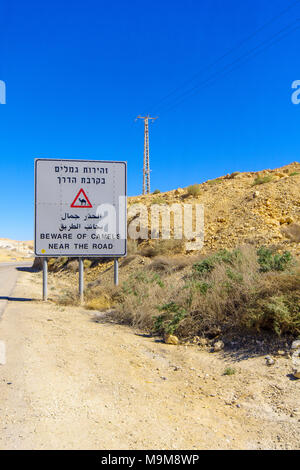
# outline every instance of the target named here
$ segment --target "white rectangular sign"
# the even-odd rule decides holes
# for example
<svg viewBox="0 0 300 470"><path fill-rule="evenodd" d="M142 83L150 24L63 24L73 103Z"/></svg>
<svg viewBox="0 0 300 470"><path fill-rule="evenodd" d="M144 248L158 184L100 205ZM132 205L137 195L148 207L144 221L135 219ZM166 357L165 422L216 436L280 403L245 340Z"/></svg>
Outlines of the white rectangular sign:
<svg viewBox="0 0 300 470"><path fill-rule="evenodd" d="M126 210L126 162L110 161L66 160L56 159L35 159L35 256L102 257L117 257L126 255L126 237L127 233Z"/></svg>

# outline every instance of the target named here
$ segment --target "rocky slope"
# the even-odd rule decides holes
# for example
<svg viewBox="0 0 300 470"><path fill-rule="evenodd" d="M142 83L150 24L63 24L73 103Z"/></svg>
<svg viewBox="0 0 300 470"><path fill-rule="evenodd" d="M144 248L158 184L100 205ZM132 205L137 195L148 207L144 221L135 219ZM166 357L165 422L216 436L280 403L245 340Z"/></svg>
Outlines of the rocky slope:
<svg viewBox="0 0 300 470"><path fill-rule="evenodd" d="M203 203L205 212L205 240L203 253L224 248L231 248L246 243L261 245L274 246L283 250L289 250L299 257L300 225L300 163L295 162L278 169L270 169L257 172L235 173L217 178L206 182L199 185L199 195L195 197L188 195L188 188L179 188L169 192L127 198L129 205L139 202L144 203L148 206L154 203Z"/></svg>

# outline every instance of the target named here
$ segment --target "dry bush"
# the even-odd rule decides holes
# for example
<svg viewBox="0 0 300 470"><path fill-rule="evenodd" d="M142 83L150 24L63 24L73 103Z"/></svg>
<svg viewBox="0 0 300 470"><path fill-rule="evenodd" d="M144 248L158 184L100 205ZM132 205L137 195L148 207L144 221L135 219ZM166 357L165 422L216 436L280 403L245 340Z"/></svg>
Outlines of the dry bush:
<svg viewBox="0 0 300 470"><path fill-rule="evenodd" d="M258 176L254 181L252 185L253 186L264 184L271 182L273 179L274 178L270 175L266 176Z"/></svg>
<svg viewBox="0 0 300 470"><path fill-rule="evenodd" d="M291 271L286 273L266 273L261 276L256 295L247 306L243 320L246 327L254 328L258 331L265 329L273 331L278 335L289 333L296 335L300 335L300 270L298 266L295 271Z"/></svg>
<svg viewBox="0 0 300 470"><path fill-rule="evenodd" d="M185 244L183 240L170 239L168 240L152 240L151 245L145 246L141 249L141 255L148 257L153 257L161 255L182 253L185 249Z"/></svg>
<svg viewBox="0 0 300 470"><path fill-rule="evenodd" d="M300 242L300 225L295 223L294 223L281 228L281 232L288 238L295 242Z"/></svg>
<svg viewBox="0 0 300 470"><path fill-rule="evenodd" d="M121 287L112 285L107 285L103 286L98 283L91 283L89 288L85 291L85 305L88 309L104 311L113 308L115 304L124 302L124 296Z"/></svg>
<svg viewBox="0 0 300 470"><path fill-rule="evenodd" d="M199 196L201 192L201 186L199 184L195 184L188 187L187 188L187 194L194 197Z"/></svg>
<svg viewBox="0 0 300 470"><path fill-rule="evenodd" d="M59 305L68 306L75 306L79 305L79 297L78 292L74 289L65 289L60 293L58 297L57 302Z"/></svg>
<svg viewBox="0 0 300 470"><path fill-rule="evenodd" d="M101 311L110 309L112 305L110 297L106 294L102 294L87 301L85 301L85 307L90 310L97 310Z"/></svg>
<svg viewBox="0 0 300 470"><path fill-rule="evenodd" d="M278 334L288 332L293 334L300 333L300 271L288 272L261 272L256 249L252 246L245 246L233 251L223 250L208 257L192 258L185 261L183 273L176 269L176 258L157 257L148 267L131 275L122 286L123 297L116 308L114 318L118 321L161 334L172 333L184 338L204 335L212 337L222 332L252 328L257 330L266 328Z"/></svg>
<svg viewBox="0 0 300 470"><path fill-rule="evenodd" d="M157 272L161 272L170 273L174 271L179 271L185 268L191 264L191 259L185 256L181 256L179 257L174 258L166 257L156 257L147 268L148 269Z"/></svg>
<svg viewBox="0 0 300 470"><path fill-rule="evenodd" d="M128 239L127 242L127 256L134 255L138 253L138 244L136 240Z"/></svg>
<svg viewBox="0 0 300 470"><path fill-rule="evenodd" d="M74 259L70 259L67 265L67 269L72 272L74 272L72 273L78 272L79 268L79 265L78 260Z"/></svg>
<svg viewBox="0 0 300 470"><path fill-rule="evenodd" d="M133 261L136 259L137 255L129 255L129 256L127 255L122 261L121 266L124 267L128 265Z"/></svg>
<svg viewBox="0 0 300 470"><path fill-rule="evenodd" d="M68 263L69 259L68 257L58 257L56 258L50 258L48 261L48 270L51 272L57 272L61 270L66 268Z"/></svg>
<svg viewBox="0 0 300 470"><path fill-rule="evenodd" d="M119 303L113 315L114 319L122 323L129 324L151 332L153 326L153 317L158 312L157 307L167 299L173 295L175 281L174 276L170 276L162 280L156 272L150 271L138 271L137 273L130 275L126 282L122 284L123 301ZM178 282L183 285L183 282L179 280Z"/></svg>
<svg viewBox="0 0 300 470"><path fill-rule="evenodd" d="M230 174L225 176L224 179L230 180L235 178L237 176L241 174L241 173L237 171L238 172L234 172Z"/></svg>
<svg viewBox="0 0 300 470"><path fill-rule="evenodd" d="M194 336L200 334L213 335L221 329L225 330L237 325L241 326L241 313L245 305L250 299L256 286L258 275L258 266L256 253L254 248L249 247L245 247L238 250L238 255L228 262L220 260L216 264L212 270L205 271L199 275L191 276L186 285L186 289L181 291L176 299L176 303L185 307L188 313L185 318L179 326L178 334L185 337Z"/></svg>

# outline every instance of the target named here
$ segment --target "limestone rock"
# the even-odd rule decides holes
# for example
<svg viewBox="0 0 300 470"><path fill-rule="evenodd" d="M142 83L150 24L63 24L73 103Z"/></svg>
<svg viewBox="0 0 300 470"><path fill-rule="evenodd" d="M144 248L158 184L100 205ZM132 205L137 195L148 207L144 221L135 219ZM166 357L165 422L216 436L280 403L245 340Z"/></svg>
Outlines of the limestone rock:
<svg viewBox="0 0 300 470"><path fill-rule="evenodd" d="M300 340L296 340L292 343L291 348L293 350L295 350L300 349Z"/></svg>
<svg viewBox="0 0 300 470"><path fill-rule="evenodd" d="M183 194L185 192L184 189L180 188L178 188L175 190L175 194L178 195Z"/></svg>
<svg viewBox="0 0 300 470"><path fill-rule="evenodd" d="M224 348L224 344L223 341L220 340L215 343L214 344L213 349L214 347L214 352L218 352L222 350Z"/></svg>
<svg viewBox="0 0 300 470"><path fill-rule="evenodd" d="M165 343L171 345L177 345L179 344L179 340L178 337L177 337L173 335L166 335L165 338Z"/></svg>
<svg viewBox="0 0 300 470"><path fill-rule="evenodd" d="M265 358L266 362L266 365L271 366L275 364L275 360L270 356L266 356Z"/></svg>

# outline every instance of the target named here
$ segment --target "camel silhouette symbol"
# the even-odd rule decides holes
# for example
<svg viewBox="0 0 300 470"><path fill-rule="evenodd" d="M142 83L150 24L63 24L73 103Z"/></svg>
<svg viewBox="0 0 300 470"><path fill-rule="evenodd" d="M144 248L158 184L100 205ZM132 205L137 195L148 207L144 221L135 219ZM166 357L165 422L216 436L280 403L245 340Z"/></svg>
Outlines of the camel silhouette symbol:
<svg viewBox="0 0 300 470"><path fill-rule="evenodd" d="M81 204L82 205L86 205L87 203L87 201L83 198L79 198L79 200Z"/></svg>

